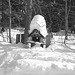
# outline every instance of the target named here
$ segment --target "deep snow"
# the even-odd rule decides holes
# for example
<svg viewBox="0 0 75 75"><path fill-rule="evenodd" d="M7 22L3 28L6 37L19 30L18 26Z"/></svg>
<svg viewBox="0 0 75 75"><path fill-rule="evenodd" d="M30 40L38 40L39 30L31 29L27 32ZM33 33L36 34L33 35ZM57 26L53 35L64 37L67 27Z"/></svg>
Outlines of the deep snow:
<svg viewBox="0 0 75 75"><path fill-rule="evenodd" d="M68 37L69 38L68 42L67 40L65 45L63 42L64 42L63 38L64 40L64 36L54 35L52 41L51 45L47 48L43 48L35 46L36 47L28 48L24 44L20 43L17 44L13 43L12 44L5 42L3 42L3 39L0 43L0 75L75 75L75 36L74 34Z"/></svg>
<svg viewBox="0 0 75 75"><path fill-rule="evenodd" d="M34 47L30 49L22 48L25 46L21 43L17 44L10 44L6 43L8 44L5 43L4 45L3 41L1 44L0 42L0 75L64 75L68 74L69 75L74 75L75 71L75 54L72 49L72 51L70 51L68 47L67 49L65 45L58 44L54 44L50 46L46 49L39 47L34 48L36 47Z"/></svg>

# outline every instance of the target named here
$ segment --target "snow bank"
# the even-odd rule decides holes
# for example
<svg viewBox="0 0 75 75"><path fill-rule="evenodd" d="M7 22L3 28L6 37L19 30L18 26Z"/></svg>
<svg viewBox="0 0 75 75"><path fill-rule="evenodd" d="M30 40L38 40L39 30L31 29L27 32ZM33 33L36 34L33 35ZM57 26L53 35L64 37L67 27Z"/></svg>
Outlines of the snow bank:
<svg viewBox="0 0 75 75"><path fill-rule="evenodd" d="M75 53L71 52L64 52L58 51L58 49L63 51L64 50L66 49L67 50L69 49L65 47L65 44L64 46L60 44L56 44L56 43L51 45L47 48L38 47L28 48L27 49L22 47L22 45L24 44L20 43L16 45L10 44L12 45L6 44L5 45L2 43L0 43L0 69L1 69L0 71L4 72L1 70L4 69L6 71L7 75L18 75L16 74L20 75L24 75L26 72L29 73L30 71L30 74L33 69L33 73L34 73L36 69L36 73L33 75L37 75L36 74L39 69L41 73L42 71L44 72L49 71L49 72L53 71L53 72L58 69L62 71L62 73L64 72L62 70L69 72L75 71ZM50 49L52 49L53 47L54 51ZM20 73L22 71L24 74ZM54 73L50 74L52 75ZM71 73L69 74L71 75ZM56 75L55 73L54 75ZM60 73L59 75L61 75ZM65 74L63 74L61 74L63 75Z"/></svg>
<svg viewBox="0 0 75 75"><path fill-rule="evenodd" d="M0 66L2 67L2 66L6 64L7 66L7 64L10 65L14 62L16 63L16 66L19 65L18 67L26 65L24 66L28 66L28 65L33 68L36 68L40 67L42 70L46 70L48 68L52 68L53 65L57 66L58 68L63 69L74 70L75 68L75 53L67 53L53 52L52 51L48 52L50 51L46 52L48 51L41 49L43 48L35 48L29 49L17 48L13 48L13 50L8 52L7 51L7 55L4 59L4 60ZM15 67L15 66L13 63L14 67ZM37 50L34 50L35 49ZM41 50L38 50L39 49Z"/></svg>
<svg viewBox="0 0 75 75"><path fill-rule="evenodd" d="M50 70L54 64L56 66L59 68L62 69L74 70L75 68L75 64L73 63L67 62L63 61L65 62L57 61L46 61L38 60L34 59L36 60L32 59L22 59L17 61L19 65L20 63L22 67L24 64L28 65L33 68L38 68L39 67L43 70L45 70L49 68Z"/></svg>

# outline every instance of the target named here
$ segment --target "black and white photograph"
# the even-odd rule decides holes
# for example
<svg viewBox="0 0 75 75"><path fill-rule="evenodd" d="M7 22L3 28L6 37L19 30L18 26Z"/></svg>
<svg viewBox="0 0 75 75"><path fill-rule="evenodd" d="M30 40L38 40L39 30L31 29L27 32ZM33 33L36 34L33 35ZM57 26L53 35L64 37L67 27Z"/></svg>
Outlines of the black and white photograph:
<svg viewBox="0 0 75 75"><path fill-rule="evenodd" d="M75 75L75 0L0 0L0 75Z"/></svg>

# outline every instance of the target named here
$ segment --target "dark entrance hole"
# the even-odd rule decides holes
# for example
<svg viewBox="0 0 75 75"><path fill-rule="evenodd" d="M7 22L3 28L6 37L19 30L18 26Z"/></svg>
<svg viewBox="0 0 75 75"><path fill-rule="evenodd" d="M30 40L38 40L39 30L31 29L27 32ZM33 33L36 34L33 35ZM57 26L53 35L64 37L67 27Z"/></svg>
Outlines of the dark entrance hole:
<svg viewBox="0 0 75 75"><path fill-rule="evenodd" d="M36 42L40 42L40 37L36 36L33 36L32 39L32 41Z"/></svg>

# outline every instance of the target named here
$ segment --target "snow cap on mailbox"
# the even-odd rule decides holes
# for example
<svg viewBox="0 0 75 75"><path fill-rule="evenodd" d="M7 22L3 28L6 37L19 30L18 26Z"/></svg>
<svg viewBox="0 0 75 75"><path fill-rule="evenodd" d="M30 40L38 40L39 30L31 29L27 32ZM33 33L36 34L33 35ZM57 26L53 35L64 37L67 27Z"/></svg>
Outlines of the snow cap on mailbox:
<svg viewBox="0 0 75 75"><path fill-rule="evenodd" d="M35 15L32 20L30 26L30 28L29 33L30 33L35 29L39 30L41 34L42 34L45 38L47 34L46 23L46 22L43 16L41 15Z"/></svg>

